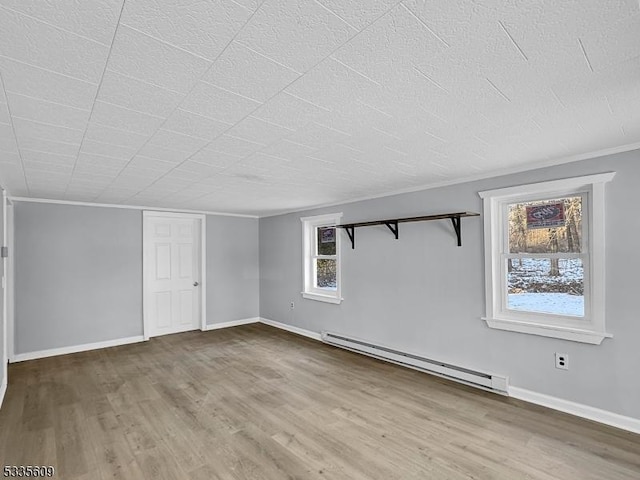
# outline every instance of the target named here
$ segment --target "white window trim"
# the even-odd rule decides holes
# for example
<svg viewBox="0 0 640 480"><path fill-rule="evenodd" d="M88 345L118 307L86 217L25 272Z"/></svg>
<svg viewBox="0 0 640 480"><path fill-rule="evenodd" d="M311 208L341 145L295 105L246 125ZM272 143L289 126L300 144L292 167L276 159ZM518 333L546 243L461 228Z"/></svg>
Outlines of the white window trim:
<svg viewBox="0 0 640 480"><path fill-rule="evenodd" d="M605 331L605 184L614 178L615 171L601 174L578 177L486 191L478 192L484 203L485 275L486 303L486 314L482 319L492 328L599 345L604 339L613 336ZM589 291L585 298L585 317L579 321L560 316L525 312L516 312L503 308L504 296L504 280L502 276L502 250L506 237L505 204L539 198L567 196L572 194L587 194L586 216L587 222L586 240L589 247L587 264L584 265Z"/></svg>
<svg viewBox="0 0 640 480"><path fill-rule="evenodd" d="M315 231L315 227L339 225L343 213L334 213L300 218L302 225L303 247L303 290L301 293L304 298L328 303L339 304L342 302L341 289L342 285L341 276L341 237L338 230L336 232L336 248L337 270L336 278L337 282L337 288L335 292L331 292L323 289L314 288L312 257L312 252L316 242Z"/></svg>

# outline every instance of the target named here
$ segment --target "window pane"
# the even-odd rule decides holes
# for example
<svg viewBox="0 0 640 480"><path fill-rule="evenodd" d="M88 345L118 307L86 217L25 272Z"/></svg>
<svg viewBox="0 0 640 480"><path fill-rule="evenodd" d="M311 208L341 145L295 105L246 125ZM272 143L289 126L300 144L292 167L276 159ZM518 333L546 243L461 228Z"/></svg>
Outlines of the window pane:
<svg viewBox="0 0 640 480"><path fill-rule="evenodd" d="M523 258L523 259L508 259L508 295L507 308L515 310L584 317L584 277L582 259L543 259Z"/></svg>
<svg viewBox="0 0 640 480"><path fill-rule="evenodd" d="M332 290L337 290L337 273L336 267L337 263L336 260L328 259L316 259L316 287Z"/></svg>
<svg viewBox="0 0 640 480"><path fill-rule="evenodd" d="M317 251L318 255L336 255L336 227L321 227L317 229Z"/></svg>
<svg viewBox="0 0 640 480"><path fill-rule="evenodd" d="M517 203L508 205L509 239L509 253L580 253L582 246L582 197L577 196L541 201Z"/></svg>

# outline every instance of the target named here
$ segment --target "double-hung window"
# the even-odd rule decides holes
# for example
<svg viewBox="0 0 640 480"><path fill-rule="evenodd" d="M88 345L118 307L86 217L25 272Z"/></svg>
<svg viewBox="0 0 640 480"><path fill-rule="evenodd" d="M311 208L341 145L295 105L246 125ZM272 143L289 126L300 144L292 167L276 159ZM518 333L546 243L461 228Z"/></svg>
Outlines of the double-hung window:
<svg viewBox="0 0 640 480"><path fill-rule="evenodd" d="M481 192L480 195L484 200L486 297L487 311L484 319L490 327L500 329L597 344L610 335L605 332L604 257L604 185L613 178L614 172Z"/></svg>
<svg viewBox="0 0 640 480"><path fill-rule="evenodd" d="M304 276L302 297L332 303L338 303L342 301L341 295L340 260L340 235L336 226L340 221L342 213L301 218L303 229L303 263L304 267L303 278Z"/></svg>

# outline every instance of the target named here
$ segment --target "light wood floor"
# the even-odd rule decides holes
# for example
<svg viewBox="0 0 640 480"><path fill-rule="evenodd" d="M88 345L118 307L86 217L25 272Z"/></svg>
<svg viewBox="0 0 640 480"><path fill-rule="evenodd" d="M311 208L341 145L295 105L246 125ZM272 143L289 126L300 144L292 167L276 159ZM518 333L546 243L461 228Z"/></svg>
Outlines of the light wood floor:
<svg viewBox="0 0 640 480"><path fill-rule="evenodd" d="M0 415L0 465L54 465L59 479L189 479L196 480L229 479L482 479L607 480L640 478L640 436L467 387L331 347L262 325L253 325L223 330L187 333L156 338L150 342L10 365L10 385Z"/></svg>

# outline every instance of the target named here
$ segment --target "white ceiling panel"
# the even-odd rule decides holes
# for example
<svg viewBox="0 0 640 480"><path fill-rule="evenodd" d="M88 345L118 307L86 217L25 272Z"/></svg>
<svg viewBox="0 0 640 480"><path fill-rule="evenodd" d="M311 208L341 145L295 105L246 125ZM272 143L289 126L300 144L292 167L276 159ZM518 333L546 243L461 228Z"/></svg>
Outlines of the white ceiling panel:
<svg viewBox="0 0 640 480"><path fill-rule="evenodd" d="M109 49L107 46L65 31L38 20L10 10L0 8L0 55L22 62L93 83L99 82Z"/></svg>
<svg viewBox="0 0 640 480"><path fill-rule="evenodd" d="M11 104L12 115L17 118L21 118L29 120L41 122L84 131L91 111L50 102L30 97L12 93L8 93L8 98ZM0 117L2 116L0 108Z"/></svg>
<svg viewBox="0 0 640 480"><path fill-rule="evenodd" d="M154 145L165 148L184 152L188 154L192 154L199 150L209 143L209 140L179 133L170 130L160 129L156 133L149 141L149 145Z"/></svg>
<svg viewBox="0 0 640 480"><path fill-rule="evenodd" d="M45 180L32 181L29 182L31 188L36 189L39 191L43 191L47 195L53 195L55 196L64 194L65 188L58 185L52 185L52 182Z"/></svg>
<svg viewBox="0 0 640 480"><path fill-rule="evenodd" d="M140 190L136 188L116 186L109 186L102 191L97 198L97 202L108 202L119 203L134 195L140 191Z"/></svg>
<svg viewBox="0 0 640 480"><path fill-rule="evenodd" d="M122 170L115 183L134 185L148 185L165 174L170 171L174 167L162 168L164 169L156 168L138 167L129 165ZM157 165L153 166L157 168Z"/></svg>
<svg viewBox="0 0 640 480"><path fill-rule="evenodd" d="M26 188L25 178L23 169L22 164L8 163L2 163L2 169L0 178L11 183L15 183L21 188Z"/></svg>
<svg viewBox="0 0 640 480"><path fill-rule="evenodd" d="M289 141L285 139L268 146L260 150L263 153L289 160L295 160L302 157L313 154L317 148Z"/></svg>
<svg viewBox="0 0 640 480"><path fill-rule="evenodd" d="M310 122L305 126L287 137L288 141L301 144L313 148L320 148L325 145L330 145L347 141L353 136L350 133L331 128L314 122Z"/></svg>
<svg viewBox="0 0 640 480"><path fill-rule="evenodd" d="M585 33L580 39L589 63L594 70L601 70L616 64L638 56L640 51L640 13L635 14L614 23L599 31Z"/></svg>
<svg viewBox="0 0 640 480"><path fill-rule="evenodd" d="M28 150L40 152L45 154L48 153L71 156L76 156L80 147L80 143L66 143L30 137L22 137L20 140L20 151L26 151Z"/></svg>
<svg viewBox="0 0 640 480"><path fill-rule="evenodd" d="M318 0L318 2L333 12L350 25L359 30L362 30L398 3L398 0L352 0L348 2L337 0Z"/></svg>
<svg viewBox="0 0 640 480"><path fill-rule="evenodd" d="M170 183L164 182L161 179L156 182L143 190L142 193L153 196L157 199L161 199L171 194L182 190L185 186L178 186L174 183Z"/></svg>
<svg viewBox="0 0 640 480"><path fill-rule="evenodd" d="M173 112L183 99L185 95L181 93L176 92L163 88L111 71L106 71L103 79L98 96L98 100L117 105L133 110L159 116L167 116Z"/></svg>
<svg viewBox="0 0 640 480"><path fill-rule="evenodd" d="M130 167L149 168L161 171L169 171L177 165L177 162L173 162L161 160L156 158L146 157L139 155L137 155L128 162L126 166Z"/></svg>
<svg viewBox="0 0 640 480"><path fill-rule="evenodd" d="M164 191L170 193L182 190L194 183L187 180L166 179L168 177L163 177L152 183L154 184L150 186L144 191L155 191L161 195Z"/></svg>
<svg viewBox="0 0 640 480"><path fill-rule="evenodd" d="M114 157L91 153L81 152L77 158L77 165L93 166L98 166L110 169L111 170L121 170L128 162L128 160Z"/></svg>
<svg viewBox="0 0 640 480"><path fill-rule="evenodd" d="M225 168L238 162L242 159L236 155L235 155L206 148L190 157L190 160L218 167Z"/></svg>
<svg viewBox="0 0 640 480"><path fill-rule="evenodd" d="M354 70L350 67L332 58L328 58L284 91L330 110L338 109L348 103L355 101L367 102L374 105L379 103L383 92L382 85Z"/></svg>
<svg viewBox="0 0 640 480"><path fill-rule="evenodd" d="M327 165L333 165L338 163L353 162L360 160L364 160L366 157L366 152L362 151L355 151L351 148L345 145L338 143L323 147L314 151L310 151L309 153L315 161L322 161L327 163ZM294 156L294 158L306 158L301 155L299 156Z"/></svg>
<svg viewBox="0 0 640 480"><path fill-rule="evenodd" d="M16 152L12 153L8 152L0 151L0 163L3 165L22 168L21 167L23 161L21 155Z"/></svg>
<svg viewBox="0 0 640 480"><path fill-rule="evenodd" d="M180 109L176 109L167 119L163 126L164 129L169 130L186 135L193 136L210 140L220 135L231 127L233 124L223 122Z"/></svg>
<svg viewBox="0 0 640 480"><path fill-rule="evenodd" d="M31 162L46 162L55 165L68 165L73 166L76 161L76 155L65 155L24 149L20 149L21 156L25 163Z"/></svg>
<svg viewBox="0 0 640 480"><path fill-rule="evenodd" d="M190 161L186 161L176 170L181 171L192 172L196 174L198 179L220 173L224 169L221 167ZM194 191L190 186L189 191L194 193ZM210 190L211 186L207 186L207 190Z"/></svg>
<svg viewBox="0 0 640 480"><path fill-rule="evenodd" d="M0 57L0 67L6 91L21 94L48 101L83 109L90 110L97 91L97 85L22 63L6 58Z"/></svg>
<svg viewBox="0 0 640 480"><path fill-rule="evenodd" d="M276 141L281 138L293 134L295 130L290 129L264 121L255 117L249 116L239 122L228 131L229 135L265 145Z"/></svg>
<svg viewBox="0 0 640 480"><path fill-rule="evenodd" d="M15 129L15 133L19 143L22 138L31 138L68 143L80 143L84 134L84 130L73 129L34 121L20 118L13 118L13 124Z"/></svg>
<svg viewBox="0 0 640 480"><path fill-rule="evenodd" d="M138 151L138 155L146 157L160 160L164 162L169 162L175 165L187 159L192 153L176 150L175 150L148 143Z"/></svg>
<svg viewBox="0 0 640 480"><path fill-rule="evenodd" d="M27 184L31 187L37 184L43 184L51 188L68 182L71 178L70 172L54 171L55 172L41 170L29 169L25 167L25 171Z"/></svg>
<svg viewBox="0 0 640 480"><path fill-rule="evenodd" d="M98 41L106 45L110 44L116 27L123 0L93 0L89 2L73 0L57 0L53 2L37 0L0 0L2 6L38 19L73 33Z"/></svg>
<svg viewBox="0 0 640 480"><path fill-rule="evenodd" d="M237 37L237 41L270 58L299 72L305 72L334 51L358 31L318 3L312 0L266 0Z"/></svg>
<svg viewBox="0 0 640 480"><path fill-rule="evenodd" d="M114 182L110 184L109 188L121 189L120 188L133 190L136 193L143 190L153 183L156 179L161 177L163 173L159 171L150 169L146 170L130 168L126 174L123 174L116 178Z"/></svg>
<svg viewBox="0 0 640 480"><path fill-rule="evenodd" d="M416 63L422 63L434 57L448 47L441 40L404 6L400 4L387 15L337 51L333 56L345 64L381 84L388 84L404 74L404 71L411 70Z"/></svg>
<svg viewBox="0 0 640 480"><path fill-rule="evenodd" d="M139 112L101 101L96 101L92 112L91 121L101 125L145 135L152 135L162 124L165 118Z"/></svg>
<svg viewBox="0 0 640 480"><path fill-rule="evenodd" d="M217 57L250 16L251 12L245 8L231 1L215 1L195 2L191 0L139 0L126 2L121 21L125 25L132 27L192 53L214 61Z"/></svg>
<svg viewBox="0 0 640 480"><path fill-rule="evenodd" d="M73 164L56 164L51 162L45 161L35 161L24 159L23 162L24 168L28 178L30 178L33 173L41 172L40 173L46 172L50 172L68 175L72 173L73 169Z"/></svg>
<svg viewBox="0 0 640 480"><path fill-rule="evenodd" d="M110 70L139 79L152 84L182 93L188 93L196 82L210 66L211 62L181 49L160 41L145 34L124 25L120 25L112 49L108 64Z"/></svg>
<svg viewBox="0 0 640 480"><path fill-rule="evenodd" d="M83 161L79 160L75 168L74 174L79 175L94 175L109 176L115 178L121 170L123 168L121 166L117 166L87 161Z"/></svg>
<svg viewBox="0 0 640 480"><path fill-rule="evenodd" d="M204 82L199 82L181 105L181 108L187 111L213 119L221 122L234 123L240 120L252 112L261 105L261 103L251 99L220 88Z"/></svg>
<svg viewBox="0 0 640 480"><path fill-rule="evenodd" d="M276 94L300 76L299 73L264 56L238 43L230 45L203 78L204 81L263 103Z"/></svg>
<svg viewBox="0 0 640 480"><path fill-rule="evenodd" d="M336 0L236 0L232 1L148 0L116 0L75 1L0 0L0 180L9 193L69 200L111 202L256 214L260 215L379 194L513 168L534 168L542 161L640 143L640 4L635 0L567 0L562 2L435 0L357 0L344 3Z"/></svg>
<svg viewBox="0 0 640 480"><path fill-rule="evenodd" d="M253 116L262 120L294 130L307 123L316 119L323 113L331 111L328 109L292 95L285 92L282 92L251 114Z"/></svg>
<svg viewBox="0 0 640 480"><path fill-rule="evenodd" d="M0 152L18 153L18 148L16 142L16 138L12 126L7 124L0 124Z"/></svg>
<svg viewBox="0 0 640 480"><path fill-rule="evenodd" d="M129 160L136 154L138 149L134 148L107 143L99 142L85 138L83 142L82 141L81 153L95 154L107 156L120 159Z"/></svg>
<svg viewBox="0 0 640 480"><path fill-rule="evenodd" d="M100 193L102 189L107 188L113 181L113 177L98 175L90 175L82 173L77 173L69 180L68 191L81 191L85 194L94 193L92 194Z"/></svg>
<svg viewBox="0 0 640 480"><path fill-rule="evenodd" d="M207 149L236 156L241 158L247 156L265 146L263 144L251 141L225 134L217 138L208 145Z"/></svg>
<svg viewBox="0 0 640 480"><path fill-rule="evenodd" d="M7 103L3 102L0 102L0 124L10 124L11 122L10 116Z"/></svg>
<svg viewBox="0 0 640 480"><path fill-rule="evenodd" d="M192 182L192 183L202 178L202 174L197 172L190 169L186 169L182 167L177 167L166 174L165 178L172 179L177 179L186 180ZM189 196L193 196L191 193L186 192Z"/></svg>
<svg viewBox="0 0 640 480"><path fill-rule="evenodd" d="M640 4L635 0L616 0L605 2L598 0L566 0L562 2L555 2L544 5L537 1L517 2L501 2L492 9L490 4L484 7L484 17L501 18L518 25L518 31L544 30L548 35L539 37L540 44L549 40L558 41L560 37L570 37L574 39L611 25L640 11ZM422 0L415 3L429 3Z"/></svg>
<svg viewBox="0 0 640 480"><path fill-rule="evenodd" d="M119 128L114 128L93 122L86 127L86 133L85 138L89 140L94 140L99 142L112 144L134 148L140 148L148 139L148 135L136 133Z"/></svg>

